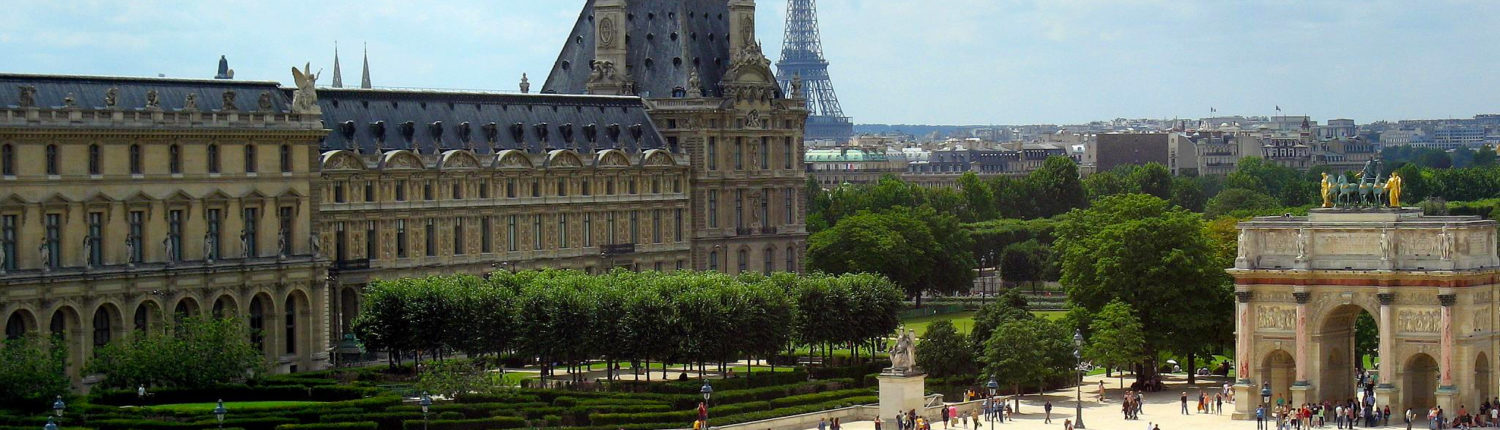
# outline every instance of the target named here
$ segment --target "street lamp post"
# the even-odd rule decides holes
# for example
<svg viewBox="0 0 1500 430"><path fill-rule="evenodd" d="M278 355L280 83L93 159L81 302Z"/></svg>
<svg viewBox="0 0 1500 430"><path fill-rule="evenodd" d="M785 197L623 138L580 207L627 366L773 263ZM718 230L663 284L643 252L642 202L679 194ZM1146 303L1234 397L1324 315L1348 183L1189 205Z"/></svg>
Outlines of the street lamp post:
<svg viewBox="0 0 1500 430"><path fill-rule="evenodd" d="M1081 406L1082 399L1081 396L1081 390L1085 368L1081 359L1081 349L1083 346L1083 337L1080 330L1075 330L1074 340L1075 344L1075 349L1074 354L1077 365L1078 377L1078 383L1076 389L1077 400L1075 404L1075 416L1074 429L1082 429L1086 428L1082 419Z"/></svg>
<svg viewBox="0 0 1500 430"><path fill-rule="evenodd" d="M988 388L989 396L989 401L992 408L996 407L996 403L994 402L998 387L998 384L992 375L986 386ZM994 415L988 417L990 421L990 429L993 430L995 422ZM997 412L992 410L990 414L994 414Z"/></svg>
<svg viewBox="0 0 1500 430"><path fill-rule="evenodd" d="M424 391L421 396L419 402L423 415L423 426L424 430L428 429L428 419L430 407L432 405L432 401L430 395Z"/></svg>
<svg viewBox="0 0 1500 430"><path fill-rule="evenodd" d="M222 429L224 420L227 413L228 412L223 403L223 399L219 399L217 405L212 412L216 417L218 424L218 428Z"/></svg>
<svg viewBox="0 0 1500 430"><path fill-rule="evenodd" d="M1269 382L1265 382L1262 386L1261 393L1262 401L1262 405L1269 406L1270 401L1271 397L1271 388Z"/></svg>
<svg viewBox="0 0 1500 430"><path fill-rule="evenodd" d="M701 388L700 391L704 400L704 412L702 417L702 426L703 430L707 430L710 428L707 419L707 409L713 390L710 384L705 380L704 384Z"/></svg>
<svg viewBox="0 0 1500 430"><path fill-rule="evenodd" d="M57 395L55 401L52 406L54 412L57 419L62 417L66 407L61 395Z"/></svg>

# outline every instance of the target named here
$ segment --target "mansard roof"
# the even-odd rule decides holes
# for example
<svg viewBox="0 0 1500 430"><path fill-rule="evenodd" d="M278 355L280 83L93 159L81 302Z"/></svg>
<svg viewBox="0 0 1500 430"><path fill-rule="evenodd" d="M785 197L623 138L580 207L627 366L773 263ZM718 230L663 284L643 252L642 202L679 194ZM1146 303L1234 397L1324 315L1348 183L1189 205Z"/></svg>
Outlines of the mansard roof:
<svg viewBox="0 0 1500 430"><path fill-rule="evenodd" d="M638 97L524 94L471 91L452 91L319 88L318 97L325 126L331 130L322 144L323 151L357 148L363 154L377 154L377 142L384 151L415 148L423 154L432 155L455 149L471 149L480 154L494 154L497 150L516 149L539 154L554 149L581 149L619 148L634 151L663 147L663 139L647 114L644 104ZM640 137L632 131L640 124Z"/></svg>
<svg viewBox="0 0 1500 430"><path fill-rule="evenodd" d="M696 68L701 82L709 95L717 95L717 87L731 63L728 5L725 0L632 0L627 3L626 36L627 64L622 68L636 84L637 94L649 98L670 98L674 88L686 86L690 68ZM582 94L591 72L590 63L594 58L596 39L593 17L595 0L587 0L543 87L543 91L567 94Z"/></svg>
<svg viewBox="0 0 1500 430"><path fill-rule="evenodd" d="M0 107L19 107L21 86L30 86L36 88L34 106L42 108L56 108L65 106L65 98L71 94L77 107L84 109L101 109L106 107L105 94L111 88L117 88L115 108L126 110L146 109L147 92L157 91L158 107L167 112L184 109L188 94L195 94L197 109L205 112L221 110L225 91L236 91L234 105L240 112L257 112L261 93L269 93L273 112L283 112L289 109L290 97L281 91L278 82L134 77L20 74L0 74Z"/></svg>

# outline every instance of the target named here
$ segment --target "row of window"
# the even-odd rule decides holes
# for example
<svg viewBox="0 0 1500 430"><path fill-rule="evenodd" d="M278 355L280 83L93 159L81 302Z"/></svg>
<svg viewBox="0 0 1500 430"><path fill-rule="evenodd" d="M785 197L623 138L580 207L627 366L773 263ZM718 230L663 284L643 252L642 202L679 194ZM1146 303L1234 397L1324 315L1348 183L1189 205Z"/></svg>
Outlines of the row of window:
<svg viewBox="0 0 1500 430"><path fill-rule="evenodd" d="M762 136L758 146L752 143L749 151L752 158L750 165L755 166L762 170L771 169L771 146L770 137ZM782 169L792 169L796 160L801 160L796 155L795 148L790 137L784 137L782 144ZM745 169L746 164L745 160L746 150L744 137L736 137L733 146L732 160L734 169L739 170ZM708 170L718 170L719 154L717 137L709 137L706 154Z"/></svg>
<svg viewBox="0 0 1500 430"><path fill-rule="evenodd" d="M514 198L523 193L528 193L532 197L540 197L544 194L566 197L575 192L582 196L594 196L593 185L595 181L588 180L576 181L566 178L557 178L554 186L544 191L543 183L537 179L519 182L514 178L506 180L504 194L505 198ZM466 199L465 185L471 183L476 184L478 199L492 198L491 181L482 179L473 181L453 181L447 195L449 199ZM625 193L632 195L639 194L637 178L632 177L621 181L608 178L602 180L605 189L603 195L617 195L617 183L621 183ZM682 178L671 178L669 183L661 177L653 177L649 181L649 194L662 194L665 186L670 186L671 193L682 193ZM333 203L349 203L349 188L354 187L348 182L334 182L329 186ZM392 183L394 191L392 197L397 201L407 201L408 190L413 186L406 180L396 180ZM424 181L410 181L420 183L421 200L433 200L437 199L433 179ZM374 182L363 182L362 186L363 202L373 202L378 200Z"/></svg>
<svg viewBox="0 0 1500 430"><path fill-rule="evenodd" d="M643 243L641 235L641 210L633 210L626 213L614 212L544 215L511 215L503 217L481 217L477 227L464 222L465 218L456 218L447 226L439 226L436 219L428 219L422 224L424 241L423 254L429 257L437 256L443 245L452 245L452 255L466 255L469 251L468 241L475 238L468 235L477 233L480 253L495 253L495 219L503 220L505 230L505 250L511 252L519 251L525 244L522 240L521 229L530 226L529 246L534 250L542 250L550 243L554 249L587 248L596 246L596 227L604 227L600 244ZM657 209L645 211L650 218L649 243L660 244L667 240L681 242L685 240L684 209ZM408 220L395 220L395 238L394 243L396 258L407 258L411 256ZM334 258L338 261L348 261L346 223L339 223L334 226ZM374 250L379 250L380 224L372 221L366 225L366 258L379 259ZM440 244L440 228L450 226L452 231L450 244ZM628 241L620 242L620 222L627 222ZM668 221L672 230L666 231ZM578 235L570 234L577 228Z"/></svg>
<svg viewBox="0 0 1500 430"><path fill-rule="evenodd" d="M298 341L297 330L299 320L306 325L308 317L298 315L301 306L306 306L305 297L295 291L285 299L282 323L284 332L284 354L296 354ZM110 305L100 305L93 314L91 337L94 353L97 354L115 338L116 333L124 328L114 326L119 310ZM251 342L264 351L267 316L270 305L261 297L255 297L250 301L247 318L252 331ZM163 323L160 311L154 303L146 302L137 306L131 319L133 331L147 332L164 328L155 325ZM5 321L5 339L12 340L24 337L28 331L29 312L22 310L14 311ZM60 310L54 312L48 324L49 332L67 341L70 334L70 324L78 324L69 317L76 314ZM176 304L173 313L174 327L179 326L182 320L194 314L196 305L189 305L190 299L184 299ZM225 308L228 304L222 298L215 303L211 314L216 318L222 318L236 312Z"/></svg>
<svg viewBox="0 0 1500 430"><path fill-rule="evenodd" d="M133 209L126 214L127 234L122 244L108 243L106 216L104 212L88 212L85 216L86 223L81 265L90 267L114 264L130 264L146 262L145 247L160 246L161 261L174 262L184 260L184 246L199 245L204 259L222 259L225 239L223 209L209 208L204 211L206 230L203 239L190 243L184 239L185 210L173 209L166 211L166 230L160 243L146 241L146 211ZM43 215L43 231L42 244L34 251L40 268L55 269L68 265L63 259L63 215L59 213L48 213ZM0 250L4 251L0 265L10 272L18 269L19 215L0 215ZM259 257L261 248L257 239L257 229L261 216L259 208L243 208L241 214L244 227L238 234L229 238L240 242L241 257ZM278 208L277 219L278 225L276 251L281 255L291 254L295 210L291 205ZM109 262L104 259L104 250L114 246L124 246L126 259L122 262Z"/></svg>
<svg viewBox="0 0 1500 430"><path fill-rule="evenodd" d="M17 173L17 150L14 144L0 145L0 174L14 177ZM46 175L60 175L64 158L57 144L47 144L44 150L45 154L44 166ZM87 150L87 175L104 175L103 161L106 155L103 147L98 144L89 144ZM143 149L140 144L133 144L128 147L128 173L134 175L144 174L144 158ZM212 174L221 173L221 150L219 144L211 144L206 147L205 153L206 171ZM167 169L169 174L179 174L183 172L183 155L181 145L173 144L168 147ZM242 149L243 153L243 173L254 173L258 171L257 145L244 145ZM280 145L278 161L280 172L291 172L293 168L291 145Z"/></svg>
<svg viewBox="0 0 1500 430"><path fill-rule="evenodd" d="M770 218L771 213L769 205L778 189L764 188L760 190L760 197L748 203L756 222L747 223L745 218L747 202L747 189L734 189L734 224L737 229L744 229L749 224L758 224L762 226L768 226L773 223ZM797 193L797 188L787 188L779 191L783 202L782 224L795 224L795 205ZM720 224L719 215L720 190L708 190L707 197L708 228L718 228Z"/></svg>
<svg viewBox="0 0 1500 430"><path fill-rule="evenodd" d="M776 259L776 248L768 246L762 250L763 273L767 274L774 273L777 269L775 265ZM785 260L782 270L790 272L798 271L796 264L796 253L793 247L787 246L783 255ZM742 249L737 252L737 273L749 271L749 262L750 250ZM709 252L708 265L709 270L716 271L720 270L720 255L717 250Z"/></svg>

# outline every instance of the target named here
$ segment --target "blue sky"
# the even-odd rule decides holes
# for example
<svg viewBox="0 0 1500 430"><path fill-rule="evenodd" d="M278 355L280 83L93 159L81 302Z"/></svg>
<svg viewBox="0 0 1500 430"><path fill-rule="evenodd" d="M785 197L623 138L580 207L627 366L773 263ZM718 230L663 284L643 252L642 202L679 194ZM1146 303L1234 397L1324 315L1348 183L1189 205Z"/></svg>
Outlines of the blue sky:
<svg viewBox="0 0 1500 430"><path fill-rule="evenodd" d="M1289 114L1352 118L1362 123L1382 119L1468 117L1476 113L1500 113L1500 1L1174 1L820 0L819 7L824 48L844 111L860 123L994 124L1067 123L1120 117L1197 118L1215 106L1220 114L1267 115L1278 104ZM6 25L0 27L0 72L189 77L212 77L219 54L227 55L238 79L290 81L288 67L308 62L331 73L334 41L340 43L344 83L358 85L361 43L367 43L376 86L513 90L524 71L539 88L581 7L583 0L397 1L56 1L8 0ZM785 3L774 0L760 1L759 35L773 61L779 57Z"/></svg>

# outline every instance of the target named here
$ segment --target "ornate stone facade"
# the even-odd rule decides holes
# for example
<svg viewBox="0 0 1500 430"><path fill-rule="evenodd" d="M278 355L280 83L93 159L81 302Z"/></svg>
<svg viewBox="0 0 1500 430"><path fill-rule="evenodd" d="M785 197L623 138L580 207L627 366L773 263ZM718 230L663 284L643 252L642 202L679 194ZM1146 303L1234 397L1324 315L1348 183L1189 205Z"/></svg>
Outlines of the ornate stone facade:
<svg viewBox="0 0 1500 430"><path fill-rule="evenodd" d="M0 313L7 338L34 332L63 334L69 347L69 369L74 376L100 346L130 337L137 330L167 329L172 316L244 315L259 333L256 338L276 370L315 369L327 364L325 267L316 259L308 240L317 211L315 189L317 140L326 133L314 116L233 108L233 93L281 94L275 84L176 80L0 75L0 92L15 93L17 88L30 88L33 106L25 107L0 95L0 284ZM221 99L231 107L209 110L191 104L193 99Z"/></svg>
<svg viewBox="0 0 1500 430"><path fill-rule="evenodd" d="M1261 217L1240 224L1240 257L1231 273L1241 302L1237 308L1237 397L1250 400L1237 402L1236 418L1252 418L1263 386L1271 387L1272 401L1281 398L1294 404L1353 398L1357 351L1352 350L1355 319L1367 312L1378 325L1378 368L1375 391L1379 404L1391 404L1393 411L1439 405L1454 411L1462 404L1473 405L1493 396L1492 379L1497 344L1492 311L1500 266L1493 240L1497 223L1475 217L1429 217L1414 209L1364 210L1314 209L1308 217Z"/></svg>

